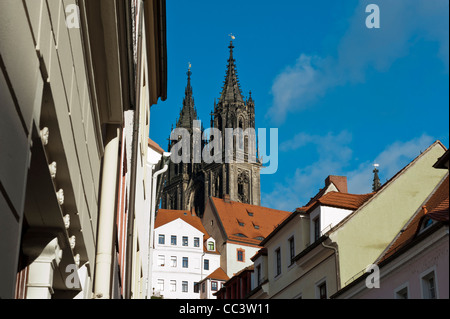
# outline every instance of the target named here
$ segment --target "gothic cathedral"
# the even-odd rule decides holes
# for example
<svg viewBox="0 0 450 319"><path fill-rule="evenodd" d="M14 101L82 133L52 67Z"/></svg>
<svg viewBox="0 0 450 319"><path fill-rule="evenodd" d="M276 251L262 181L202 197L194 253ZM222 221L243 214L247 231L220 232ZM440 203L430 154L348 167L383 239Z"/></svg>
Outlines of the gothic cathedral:
<svg viewBox="0 0 450 319"><path fill-rule="evenodd" d="M218 148L221 152L220 160L216 160L211 163L203 160L195 162L193 157L196 138L191 138L190 143L190 161L177 164L170 162L165 185L162 195L162 208L167 209L193 211L201 217L204 211L205 203L209 196L220 198L229 196L230 200L260 206L260 170L262 166L258 156L256 137L251 138L242 132L252 131L247 129L255 129L255 105L250 92L248 98L244 100L238 79L233 51L234 47L232 40L229 47L230 51L224 85L219 100L214 102L214 110L211 114L211 127L221 130L223 138L215 142L222 144ZM190 68L187 74L187 83L183 105L176 127L186 129L192 137L196 130L201 130L198 136L202 136L205 129L194 126L194 121L199 121L194 103L193 92L191 84L191 73ZM232 136L233 154L232 160L226 160L226 143L225 132L227 128L241 132ZM201 139L201 150L212 144L215 135L208 142ZM177 142L176 140L169 140L169 152ZM241 155L244 161L236 161L237 155ZM254 160L250 160L252 154L256 155ZM211 149L213 156L217 148ZM250 144L249 139L256 142Z"/></svg>

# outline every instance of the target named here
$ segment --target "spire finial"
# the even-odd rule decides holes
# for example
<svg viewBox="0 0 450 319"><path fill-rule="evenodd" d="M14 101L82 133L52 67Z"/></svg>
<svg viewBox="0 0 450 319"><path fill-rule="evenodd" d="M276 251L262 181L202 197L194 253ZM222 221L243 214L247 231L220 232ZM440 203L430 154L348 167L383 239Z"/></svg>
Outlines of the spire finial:
<svg viewBox="0 0 450 319"><path fill-rule="evenodd" d="M230 55L228 61L226 75L224 84L219 101L219 103L225 101L244 102L240 88L239 82L236 69L235 62L233 55L233 47L234 49L233 41L236 37L232 34L230 34L231 39L229 47L230 51Z"/></svg>
<svg viewBox="0 0 450 319"><path fill-rule="evenodd" d="M379 164L374 164L374 171L373 169L374 177L373 182L372 189L374 192L378 191L381 187L381 185L380 180L378 175L379 169L378 171Z"/></svg>
<svg viewBox="0 0 450 319"><path fill-rule="evenodd" d="M188 62L188 71L187 73L188 77L188 81L189 81L192 74L191 69L192 65L191 62Z"/></svg>

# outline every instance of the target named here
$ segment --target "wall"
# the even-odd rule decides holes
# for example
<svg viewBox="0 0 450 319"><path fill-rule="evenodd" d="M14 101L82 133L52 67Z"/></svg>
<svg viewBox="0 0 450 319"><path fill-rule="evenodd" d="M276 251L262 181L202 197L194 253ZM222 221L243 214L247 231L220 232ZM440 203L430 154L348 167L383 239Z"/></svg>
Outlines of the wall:
<svg viewBox="0 0 450 319"><path fill-rule="evenodd" d="M249 246L232 242L226 242L226 273L230 278L243 269L253 264L250 258L254 256L258 252L261 247L255 246ZM244 261L242 262L237 260L237 250L244 250Z"/></svg>
<svg viewBox="0 0 450 319"><path fill-rule="evenodd" d="M76 253L80 253L82 264L89 260L93 264L97 224L100 165L102 153L102 141L98 139L98 129L95 119L97 110L92 107L89 84L87 80L85 60L80 29L67 29L65 23L65 6L75 1L47 1L31 0L23 1L5 0L0 3L0 54L1 58L0 87L0 103L2 107L2 115L0 121L0 195L1 241L0 252L8 262L1 263L0 273L2 284L0 288L0 297L11 297L12 286L17 268L19 241L25 207L26 176L32 156L31 152L33 132L38 132L45 126L51 127L48 158L57 162L58 170L55 185L63 188L65 193L64 214L70 214L72 219L72 228L69 232L77 237L77 248Z"/></svg>
<svg viewBox="0 0 450 319"><path fill-rule="evenodd" d="M344 287L351 278L360 272L365 270L368 265L374 262L406 223L447 172L446 170L437 170L432 167L438 158L444 154L444 147L439 143L435 143L425 151L402 172L372 198L334 231L329 237L338 244L340 269L341 287Z"/></svg>
<svg viewBox="0 0 450 319"><path fill-rule="evenodd" d="M153 258L152 265L152 291L158 292L158 279L164 279L164 291L161 292L165 299L200 299L200 293L194 293L194 284L207 276L220 266L220 256L216 254L203 254L203 233L180 219L178 219L155 229L155 248L152 254ZM177 292L170 292L170 280L176 280L177 284ZM158 255L165 256L165 267L158 266ZM171 246L171 235L177 235L177 246ZM177 267L171 267L171 256L177 256ZM188 292L182 292L182 281L188 281ZM187 235L189 247L182 246L182 237ZM165 244L161 245L158 240L160 234L165 234ZM209 259L209 270L204 270L203 259ZM200 247L194 247L194 237L200 237ZM183 257L188 257L188 268L183 268Z"/></svg>
<svg viewBox="0 0 450 319"><path fill-rule="evenodd" d="M349 291L345 293L341 296L347 298L350 296L354 299L396 299L395 293L400 287L407 286L410 299L422 299L421 277L430 270L434 270L436 275L437 298L442 299L449 299L449 249L448 228L444 227L403 254L387 264L380 269L380 288L376 289L366 289L364 280Z"/></svg>

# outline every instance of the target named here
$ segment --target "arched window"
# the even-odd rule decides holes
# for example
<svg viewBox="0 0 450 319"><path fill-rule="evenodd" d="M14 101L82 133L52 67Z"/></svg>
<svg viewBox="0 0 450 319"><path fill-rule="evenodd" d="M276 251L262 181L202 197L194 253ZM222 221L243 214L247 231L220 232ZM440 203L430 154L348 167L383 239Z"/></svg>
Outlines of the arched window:
<svg viewBox="0 0 450 319"><path fill-rule="evenodd" d="M244 136L243 132L244 128L242 117L241 119L240 117L238 126L239 128L239 149L242 150L243 150L244 146Z"/></svg>

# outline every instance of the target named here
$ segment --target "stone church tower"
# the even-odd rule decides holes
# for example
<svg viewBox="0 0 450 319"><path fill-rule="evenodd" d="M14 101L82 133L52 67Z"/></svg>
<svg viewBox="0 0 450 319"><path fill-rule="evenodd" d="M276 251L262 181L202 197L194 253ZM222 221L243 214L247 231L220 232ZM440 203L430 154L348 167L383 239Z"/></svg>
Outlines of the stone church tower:
<svg viewBox="0 0 450 319"><path fill-rule="evenodd" d="M191 138L191 163L170 164L165 187L162 196L162 208L170 209L195 211L201 217L205 207L205 201L209 196L221 198L229 196L231 200L260 206L260 170L262 166L257 154L256 137L244 134L255 130L255 105L250 92L247 100L243 97L237 74L235 60L233 56L233 43L231 42L229 47L230 51L224 84L219 100L214 102L214 110L211 114L211 127L220 130L222 134L221 145L222 154L221 160L210 163L203 162L196 164L192 161L195 138ZM189 70L183 105L177 124L177 128L186 128L192 136L196 128L193 124L193 120L198 120L197 113L194 105L193 92L191 85L191 71ZM232 129L235 133L230 144L233 145L232 154L228 153L229 158L227 160L225 151L226 141L226 129ZM169 150L171 150L176 141L169 141ZM202 142L201 149L203 150L207 143ZM205 131L201 127L201 135ZM239 161L239 154L243 160Z"/></svg>

